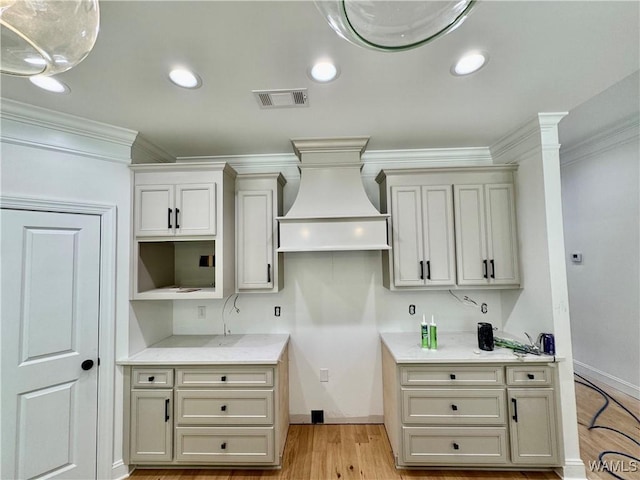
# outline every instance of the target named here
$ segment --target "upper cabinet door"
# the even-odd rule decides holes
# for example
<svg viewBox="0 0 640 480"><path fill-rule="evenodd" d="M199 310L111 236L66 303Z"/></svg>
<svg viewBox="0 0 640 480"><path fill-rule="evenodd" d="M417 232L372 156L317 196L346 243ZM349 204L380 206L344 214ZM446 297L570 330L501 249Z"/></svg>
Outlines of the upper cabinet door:
<svg viewBox="0 0 640 480"><path fill-rule="evenodd" d="M237 243L238 247L237 258L237 286L239 290L246 289L273 289L275 270L274 262L273 213L273 192L269 190L237 191Z"/></svg>
<svg viewBox="0 0 640 480"><path fill-rule="evenodd" d="M490 282L494 284L519 284L519 277L515 204L512 184L490 184L486 187L487 237L487 256L489 260L490 274Z"/></svg>
<svg viewBox="0 0 640 480"><path fill-rule="evenodd" d="M422 204L424 251L424 274L426 285L454 285L456 280L455 275L455 260L452 188L450 184L441 186L430 186L422 187Z"/></svg>
<svg viewBox="0 0 640 480"><path fill-rule="evenodd" d="M176 194L174 222L175 220L175 235L216 235L216 185L212 183L210 184L179 184L175 186Z"/></svg>
<svg viewBox="0 0 640 480"><path fill-rule="evenodd" d="M426 265L424 259L424 248L422 219L421 186L391 187L392 240L393 244L393 260L394 282L395 286L425 286Z"/></svg>
<svg viewBox="0 0 640 480"><path fill-rule="evenodd" d="M174 194L174 189L173 185L139 185L135 187L134 212L135 236L163 236L172 235L175 227Z"/></svg>
<svg viewBox="0 0 640 480"><path fill-rule="evenodd" d="M455 224L456 230L456 248L458 281L458 285L477 285L488 284L489 260L487 256L485 222L484 185L454 185Z"/></svg>

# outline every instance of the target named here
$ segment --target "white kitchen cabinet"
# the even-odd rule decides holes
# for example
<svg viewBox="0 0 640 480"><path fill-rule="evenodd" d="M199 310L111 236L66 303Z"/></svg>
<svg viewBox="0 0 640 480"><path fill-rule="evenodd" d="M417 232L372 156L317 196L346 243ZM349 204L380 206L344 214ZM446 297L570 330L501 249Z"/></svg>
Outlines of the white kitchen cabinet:
<svg viewBox="0 0 640 480"><path fill-rule="evenodd" d="M134 372L133 388L131 392L130 415L130 450L131 463L162 462L170 461L173 456L173 390L165 388L174 386L165 382L159 382L161 388L157 388L153 380L162 376L167 377L167 369L157 372Z"/></svg>
<svg viewBox="0 0 640 480"><path fill-rule="evenodd" d="M135 300L179 299L204 299L223 298L235 290L235 279L235 171L223 163L178 163L174 164L144 164L131 166L134 173L133 234L133 255L131 267L131 298Z"/></svg>
<svg viewBox="0 0 640 480"><path fill-rule="evenodd" d="M216 183L197 183L199 178L196 173L192 179L194 183L177 184L135 185L134 215L135 233L136 237L165 236L215 235L217 226L216 217ZM145 181L145 176L141 174L135 179L139 182Z"/></svg>
<svg viewBox="0 0 640 480"><path fill-rule="evenodd" d="M397 363L395 354L383 342L382 358L384 423L398 467L421 466L439 467L474 466L481 468L510 469L557 467L560 463L559 445L556 414L555 370L550 364L530 362L525 365L474 363ZM413 352L412 344L404 350Z"/></svg>
<svg viewBox="0 0 640 480"><path fill-rule="evenodd" d="M519 275L515 203L512 183L501 183L499 184L472 184L454 185L454 194L458 285L516 285L520 283Z"/></svg>
<svg viewBox="0 0 640 480"><path fill-rule="evenodd" d="M462 167L382 170L376 179L380 186L380 207L382 213L391 213L389 234L392 239L392 251L383 253L383 285L391 290L462 288L473 286L501 288L518 288L520 283L514 191L514 166L485 166L481 167Z"/></svg>
<svg viewBox="0 0 640 480"><path fill-rule="evenodd" d="M403 186L391 187L391 216L393 248L393 269L395 286L447 286L455 284L455 261L452 190L450 185L435 185L431 186Z"/></svg>
<svg viewBox="0 0 640 480"><path fill-rule="evenodd" d="M508 373L507 377L514 379L510 383L520 386L516 388L507 388L508 403L510 412L511 457L513 463L525 465L556 465L558 461L558 441L556 411L556 401L550 370L547 366L543 372L537 372L533 369L529 370L525 367L506 367L529 377L518 380ZM543 387L539 385L549 384L551 387Z"/></svg>
<svg viewBox="0 0 640 480"><path fill-rule="evenodd" d="M282 253L277 253L277 229L275 218L282 215L282 190L286 181L281 174L247 174L236 177L236 287L238 292L277 292L284 287L283 262Z"/></svg>

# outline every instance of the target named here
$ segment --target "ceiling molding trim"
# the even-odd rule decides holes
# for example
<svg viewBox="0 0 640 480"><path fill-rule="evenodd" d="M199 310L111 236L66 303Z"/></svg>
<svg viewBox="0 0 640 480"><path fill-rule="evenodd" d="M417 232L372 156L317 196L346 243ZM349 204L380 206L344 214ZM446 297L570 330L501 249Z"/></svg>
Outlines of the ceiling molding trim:
<svg viewBox="0 0 640 480"><path fill-rule="evenodd" d="M635 115L616 123L611 127L592 136L583 141L567 146L562 146L560 150L560 166L564 167L585 159L591 158L623 145L640 140L640 118Z"/></svg>
<svg viewBox="0 0 640 480"><path fill-rule="evenodd" d="M292 177L299 177L299 166L300 162L294 153L284 153L280 154L266 154L244 155L212 156L177 157L177 163L187 162L190 163L209 163L226 162L240 174L259 173L271 173L277 171L282 172L288 179Z"/></svg>
<svg viewBox="0 0 640 480"><path fill-rule="evenodd" d="M131 147L137 136L136 131L126 129L22 103L7 99L0 99L1 122L0 141L20 145L57 151L96 159L129 164L131 160Z"/></svg>
<svg viewBox="0 0 640 480"><path fill-rule="evenodd" d="M438 167L465 166L480 166L493 164L489 147L466 147L464 148L443 148L400 150L384 150L365 152L362 156L364 174L375 175L383 169Z"/></svg>
<svg viewBox="0 0 640 480"><path fill-rule="evenodd" d="M539 150L541 146L547 146L558 145L557 134L557 126L559 121L568 113L564 112L552 113L540 113L528 122L510 132L490 146L491 155L495 163L502 164L519 163L522 158L531 156L531 153Z"/></svg>
<svg viewBox="0 0 640 480"><path fill-rule="evenodd" d="M138 134L132 146L131 152L132 164L149 163L176 163L176 158L161 148L147 140L142 134Z"/></svg>

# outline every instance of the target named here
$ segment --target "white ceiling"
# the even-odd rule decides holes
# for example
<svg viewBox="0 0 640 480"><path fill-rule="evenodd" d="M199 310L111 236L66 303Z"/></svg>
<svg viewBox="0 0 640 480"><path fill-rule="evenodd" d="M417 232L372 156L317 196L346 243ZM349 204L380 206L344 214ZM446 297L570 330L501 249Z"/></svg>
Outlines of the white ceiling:
<svg viewBox="0 0 640 480"><path fill-rule="evenodd" d="M95 49L79 66L59 76L71 89L69 96L43 92L24 79L2 75L1 93L3 97L139 131L145 137L174 156L205 156L292 152L289 138L370 135L369 150L488 146L539 112L569 111L640 69L640 3L636 1L480 1L463 26L430 44L407 52L383 53L366 50L341 40L329 27L311 1L101 1L101 29ZM257 89L306 88L309 95L309 107L272 110L260 109L251 91ZM452 63L461 54L470 48L487 50L491 56L488 66L470 77L453 77L449 72ZM307 77L307 70L314 60L330 56L339 66L342 75L330 84L316 84ZM175 87L166 79L169 68L179 64L191 67L203 78L203 86L195 91Z"/></svg>

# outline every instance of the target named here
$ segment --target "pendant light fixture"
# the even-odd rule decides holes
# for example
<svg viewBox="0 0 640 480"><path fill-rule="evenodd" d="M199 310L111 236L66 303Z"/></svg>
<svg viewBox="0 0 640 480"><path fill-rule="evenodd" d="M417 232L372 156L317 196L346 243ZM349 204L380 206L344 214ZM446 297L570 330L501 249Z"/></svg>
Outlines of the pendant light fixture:
<svg viewBox="0 0 640 480"><path fill-rule="evenodd" d="M98 0L0 0L0 72L18 76L53 75L68 70L83 60L93 48L98 34L99 24L99 11Z"/></svg>
<svg viewBox="0 0 640 480"><path fill-rule="evenodd" d="M450 1L428 0L424 1L410 0L316 0L315 3L320 12L324 15L332 29L347 41L359 46L381 51L399 51L411 49L425 44L449 32L462 23L477 0L460 0Z"/></svg>

